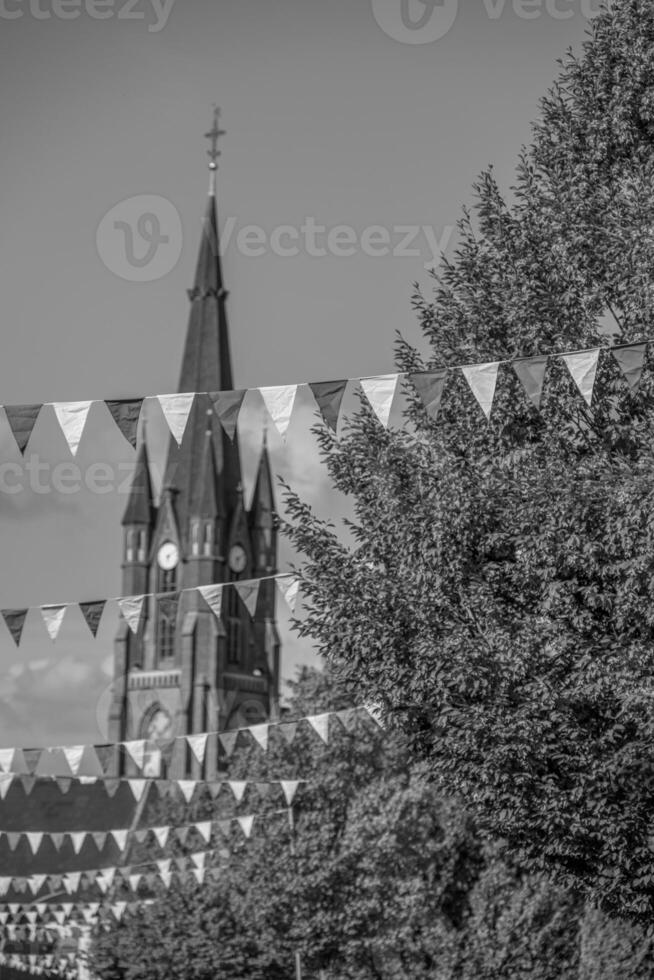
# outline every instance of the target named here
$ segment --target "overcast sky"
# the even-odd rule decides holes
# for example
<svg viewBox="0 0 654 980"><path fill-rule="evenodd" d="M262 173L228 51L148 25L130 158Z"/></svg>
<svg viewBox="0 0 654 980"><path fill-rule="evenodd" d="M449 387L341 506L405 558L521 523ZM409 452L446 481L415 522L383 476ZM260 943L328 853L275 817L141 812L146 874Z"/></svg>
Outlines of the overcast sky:
<svg viewBox="0 0 654 980"><path fill-rule="evenodd" d="M595 6L588 0L481 0L430 5L410 0L401 20L401 0L175 0L0 0L0 126L3 160L0 194L1 402L7 404L151 394L175 390L187 320L186 289L192 282L207 184L204 134L213 101L222 105L224 129L218 189L222 227L229 236L225 263L236 382L248 387L383 373L391 370L394 331L420 342L409 300L414 280L427 286L436 243L453 248L452 228L481 168L493 162L502 185L508 188L519 149L566 47L579 45ZM29 448L46 467L37 493L24 472L21 493L0 492L0 606L5 607L109 596L120 593L121 516L133 453L97 410L77 457L83 480L93 462L115 467L115 493L58 492L55 465L71 458L51 419L40 422ZM36 617L29 619L19 652L0 623L0 744L53 744L102 739L117 613L108 607L98 639L93 643L78 618L69 616L54 647ZM286 448L273 436L274 464L324 510L337 512L307 432L313 410L307 406L294 421ZM281 613L287 676L308 654L289 636ZM5 463L21 461L0 416L0 452ZM407 256L402 246L406 226L414 228ZM146 262L149 247L160 248L156 261ZM125 260L129 234L135 263ZM257 406L252 401L250 425L256 429Z"/></svg>

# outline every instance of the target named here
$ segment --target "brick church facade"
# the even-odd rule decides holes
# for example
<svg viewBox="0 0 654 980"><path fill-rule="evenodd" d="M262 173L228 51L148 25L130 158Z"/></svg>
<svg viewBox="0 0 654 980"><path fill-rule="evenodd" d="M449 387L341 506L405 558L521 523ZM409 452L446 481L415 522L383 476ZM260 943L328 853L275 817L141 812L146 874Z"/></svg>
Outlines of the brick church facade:
<svg viewBox="0 0 654 980"><path fill-rule="evenodd" d="M145 774L207 778L217 771L216 740L209 740L207 756L202 767L190 756L183 740L177 741L173 755L169 752L173 736L241 727L277 716L280 648L275 616L275 581L262 581L253 618L233 588L224 589L221 618L213 614L197 591L183 591L197 586L269 576L277 571L277 535L271 467L265 445L259 464L251 507L245 508L237 434L232 441L215 415L211 398L204 393L195 398L180 448L171 440L160 499L155 504L145 440L141 444L123 523L122 595L150 594L138 636L122 621L115 639L115 673L109 730L112 741L147 739L150 747ZM178 391L203 393L230 390L234 388L221 259L215 189L217 118L212 133L211 180L194 283L189 291L190 309Z"/></svg>

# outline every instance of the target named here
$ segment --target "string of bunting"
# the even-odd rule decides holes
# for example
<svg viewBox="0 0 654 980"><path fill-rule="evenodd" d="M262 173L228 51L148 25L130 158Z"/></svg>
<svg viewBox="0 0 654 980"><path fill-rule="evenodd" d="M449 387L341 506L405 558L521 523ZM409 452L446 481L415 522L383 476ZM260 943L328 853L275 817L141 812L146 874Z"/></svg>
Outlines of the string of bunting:
<svg viewBox="0 0 654 980"><path fill-rule="evenodd" d="M20 972L24 972L39 976L44 975L62 977L66 980L78 980L79 972L77 965L78 957L76 953L70 952L65 956L50 953L44 954L28 953L30 954L8 953L0 952L0 964Z"/></svg>
<svg viewBox="0 0 654 980"><path fill-rule="evenodd" d="M0 799L4 798L15 779L20 779L27 792L31 792L38 778L55 779L62 790L67 793L70 784L71 774L81 782L90 784L101 779L112 796L122 782L127 784L135 799L139 801L148 785L155 782L160 792L169 792L171 787L176 787L188 803L198 787L207 786L211 793L218 792L225 781L183 780L163 780L158 777L148 777L120 779L111 775L117 752L120 748L137 768L143 768L148 760L148 747L153 744L144 739L116 743L57 746L34 748L9 747L0 749ZM266 722L227 731L213 731L177 736L170 740L171 744L186 743L200 765L204 761L208 739L213 736L217 738L226 756L231 756L241 735L248 737L250 745L257 746L264 752L268 750L270 731L277 731L288 745L292 745L300 725L305 723L324 743L328 745L330 719L335 719L348 731L352 731L360 718L370 719L377 725L382 725L377 707L371 704L308 716L292 721ZM55 754L61 754L69 771L63 776L53 776L50 772L40 776L37 771L46 754L50 763L56 764ZM95 767L95 772L88 776L79 776L82 764Z"/></svg>
<svg viewBox="0 0 654 980"><path fill-rule="evenodd" d="M58 832L46 831L14 831L0 830L0 846L5 842L11 852L15 851L24 842L35 857L44 842L49 842L54 850L59 853L67 841L74 854L79 855L86 843L92 843L100 853L104 850L108 842L112 842L121 855L131 841L143 843L149 840L164 849L171 838L184 845L193 831L200 836L205 844L209 844L217 829L221 829L221 821L203 820L181 825L167 825L131 828L116 828L104 831L83 830ZM291 806L299 787L304 780L289 780L276 782L251 784L260 787L265 787L266 793L275 785L281 789L287 807ZM235 801L241 803L248 785L246 781L231 781L227 784L231 788Z"/></svg>
<svg viewBox="0 0 654 980"><path fill-rule="evenodd" d="M274 575L228 583L219 583L184 589L174 592L113 597L100 599L1 610L4 621L16 646L20 646L26 620L30 609L38 610L51 640L55 642L60 632L67 611L74 607L78 608L93 637L97 636L104 611L108 602L116 602L121 615L133 633L138 634L143 621L143 615L149 600L156 599L158 603L165 603L169 619L175 618L182 593L198 592L215 616L221 618L224 590L234 588L251 618L255 616L261 583L273 579L292 616L295 611L300 585L299 579L293 573L279 573Z"/></svg>
<svg viewBox="0 0 654 980"><path fill-rule="evenodd" d="M500 364L510 364L535 408L540 409L548 363L555 358L562 359L584 400L591 405L600 355L612 356L621 371L630 390L635 393L640 383L645 361L647 341L474 364L458 365L426 372L395 374L228 391L152 395L126 399L109 399L2 406L19 451L24 454L37 421L45 409L52 409L72 455L77 453L91 408L95 405L104 405L109 416L132 447L136 447L139 420L144 403L157 403L177 444L181 443L195 398L199 395L208 397L218 420L229 438L233 440L244 399L248 392L258 392L265 408L279 434L284 438L290 424L299 388L309 389L325 423L333 429L337 429L344 394L349 384L359 384L382 425L387 426L394 397L400 380L408 377L416 389L429 415L436 419L448 377L458 372L462 373L485 416L490 419Z"/></svg>

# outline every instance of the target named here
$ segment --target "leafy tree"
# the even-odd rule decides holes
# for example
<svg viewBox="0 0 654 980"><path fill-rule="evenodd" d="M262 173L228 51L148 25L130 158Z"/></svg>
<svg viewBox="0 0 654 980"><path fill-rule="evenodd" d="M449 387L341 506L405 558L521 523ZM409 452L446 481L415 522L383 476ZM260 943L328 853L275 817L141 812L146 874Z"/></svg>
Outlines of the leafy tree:
<svg viewBox="0 0 654 980"><path fill-rule="evenodd" d="M651 436L654 402L651 358L638 391L631 392L611 355L602 355L592 410L582 400L561 360L550 359L540 411L531 404L509 364L502 364L491 422L487 425L461 373L451 371L437 421L430 418L410 385L406 429L385 432L365 402L340 440L324 428L315 430L334 485L353 500L352 545L288 491L289 535L304 559L305 616L299 629L312 638L352 699L379 701L390 724L404 731L441 792L464 803L488 837L505 840L514 859L530 874L546 872L609 912L648 922L654 911L654 861L651 813L654 800L654 577L654 486ZM396 350L398 370L406 372L607 345L607 322L626 342L648 337L654 308L654 8L648 0L618 0L597 20L580 56L567 55L534 129L533 143L520 155L512 201L505 201L490 169L477 181L475 208L462 214L457 252L438 270L433 298L416 293L415 304L429 352L425 359L400 338Z"/></svg>

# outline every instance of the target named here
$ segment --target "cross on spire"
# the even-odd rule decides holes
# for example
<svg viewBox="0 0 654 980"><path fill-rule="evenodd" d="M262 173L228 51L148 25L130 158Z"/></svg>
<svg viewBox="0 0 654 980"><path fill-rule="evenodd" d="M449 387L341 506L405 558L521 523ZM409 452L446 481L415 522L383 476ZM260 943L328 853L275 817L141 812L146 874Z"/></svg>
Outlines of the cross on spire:
<svg viewBox="0 0 654 980"><path fill-rule="evenodd" d="M225 131L221 130L219 126L220 108L214 104L213 109L213 124L211 130L204 135L210 142L210 147L207 153L210 159L209 169L216 170L218 165L217 160L221 154L217 147L220 136L224 135Z"/></svg>

